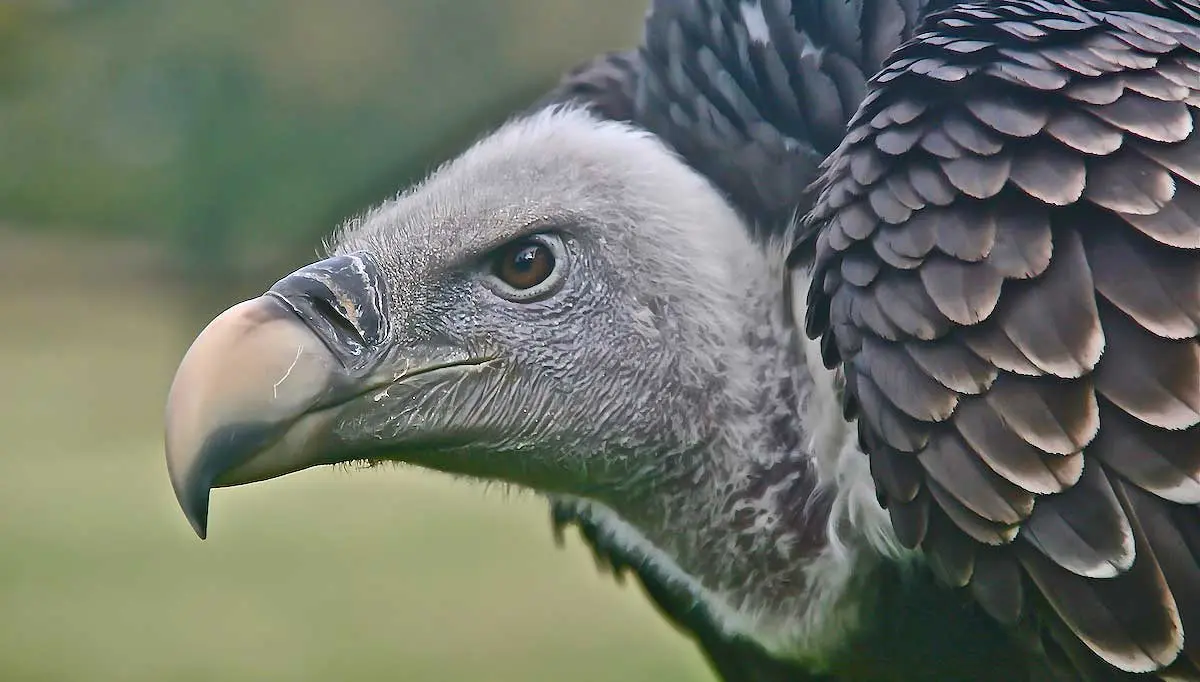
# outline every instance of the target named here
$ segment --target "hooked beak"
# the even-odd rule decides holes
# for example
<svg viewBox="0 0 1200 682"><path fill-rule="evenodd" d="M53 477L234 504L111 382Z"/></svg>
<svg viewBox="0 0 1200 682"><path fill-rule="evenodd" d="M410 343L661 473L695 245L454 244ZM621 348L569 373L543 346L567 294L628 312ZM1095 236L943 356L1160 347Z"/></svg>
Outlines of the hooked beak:
<svg viewBox="0 0 1200 682"><path fill-rule="evenodd" d="M377 267L365 253L322 260L279 280L265 295L235 305L214 319L193 342L178 368L167 400L165 444L168 470L177 499L196 533L203 539L206 533L210 489L264 480L344 458L332 455L330 427L337 406L391 381L394 376L371 377L388 334L381 281Z"/></svg>

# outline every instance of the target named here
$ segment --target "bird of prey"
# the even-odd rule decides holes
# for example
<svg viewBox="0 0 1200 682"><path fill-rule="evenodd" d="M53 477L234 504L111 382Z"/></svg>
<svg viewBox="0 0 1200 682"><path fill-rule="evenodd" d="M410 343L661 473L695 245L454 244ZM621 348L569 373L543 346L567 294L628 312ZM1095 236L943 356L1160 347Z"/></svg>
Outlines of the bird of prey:
<svg viewBox="0 0 1200 682"><path fill-rule="evenodd" d="M165 448L173 489L198 534L205 535L209 491L329 463L395 461L528 488L549 498L556 527L575 526L614 571L634 574L666 616L694 637L720 676L728 680L1200 680L1200 3L1196 0L655 0L637 49L600 56L566 75L554 90L409 190L346 223L328 241L328 255L215 318L185 354L168 399Z"/></svg>

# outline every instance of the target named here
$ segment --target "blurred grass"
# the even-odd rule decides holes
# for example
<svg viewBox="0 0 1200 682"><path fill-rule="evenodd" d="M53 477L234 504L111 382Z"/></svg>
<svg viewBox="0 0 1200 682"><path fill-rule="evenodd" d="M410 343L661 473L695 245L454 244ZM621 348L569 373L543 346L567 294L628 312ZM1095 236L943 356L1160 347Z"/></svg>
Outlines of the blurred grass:
<svg viewBox="0 0 1200 682"><path fill-rule="evenodd" d="M209 541L194 538L171 494L160 445L161 408L174 366L209 312L188 301L233 296L181 290L161 279L154 250L135 244L0 233L0 418L0 681L38 681L445 680L701 681L713 679L695 648L656 614L639 590L597 574L589 556L573 534L565 552L554 547L543 502L526 498L506 500L474 486L411 470L311 471L252 486L215 493Z"/></svg>

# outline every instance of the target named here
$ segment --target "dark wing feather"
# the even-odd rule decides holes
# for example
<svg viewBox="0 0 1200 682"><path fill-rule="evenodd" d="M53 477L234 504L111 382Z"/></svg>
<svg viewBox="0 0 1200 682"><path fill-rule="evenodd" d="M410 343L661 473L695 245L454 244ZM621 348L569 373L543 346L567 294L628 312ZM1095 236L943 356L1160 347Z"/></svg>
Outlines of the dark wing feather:
<svg viewBox="0 0 1200 682"><path fill-rule="evenodd" d="M643 68L637 81L635 121L673 146L687 162L711 180L763 233L779 234L812 204L804 189L817 177L820 162L840 143L847 122L865 95L867 78L879 68L883 58L911 34L929 0L891 0L819 2L808 0L655 0L647 17L644 40L640 52ZM908 123L921 113L915 102L894 102L890 109L879 112L880 122ZM869 177L881 171L864 158L856 171ZM917 196L915 187L897 192L910 201Z"/></svg>
<svg viewBox="0 0 1200 682"><path fill-rule="evenodd" d="M602 54L577 66L564 74L559 83L532 106L531 110L538 110L548 106L570 102L585 104L598 114L612 120L630 122L634 121L634 100L641 64L636 49Z"/></svg>
<svg viewBox="0 0 1200 682"><path fill-rule="evenodd" d="M902 543L922 548L933 571L947 584L964 588L1001 623L1039 625L1048 654L1070 661L1081 674L1117 678L1124 672L1200 680L1200 256L1200 4L1191 0L1081 3L1012 0L960 6L932 16L875 77L841 144L826 162L811 220L817 252L809 294L808 332L821 337L825 360L846 372L845 413L859 416L860 441L870 457L873 475Z"/></svg>

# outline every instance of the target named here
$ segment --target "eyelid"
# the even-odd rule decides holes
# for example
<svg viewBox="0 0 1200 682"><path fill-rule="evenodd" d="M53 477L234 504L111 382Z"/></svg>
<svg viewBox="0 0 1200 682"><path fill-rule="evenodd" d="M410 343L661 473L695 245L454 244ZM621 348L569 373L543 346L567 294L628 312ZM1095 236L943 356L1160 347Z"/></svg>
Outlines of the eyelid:
<svg viewBox="0 0 1200 682"><path fill-rule="evenodd" d="M559 233L547 231L521 236L498 246L489 252L482 269L482 280L485 285L500 297L513 302L524 303L542 300L551 296L561 288L570 270L570 257L565 240ZM554 259L554 265L549 276L541 282L527 289L517 290L506 283L492 272L491 267L497 254L512 244L520 241L535 241L550 249Z"/></svg>

